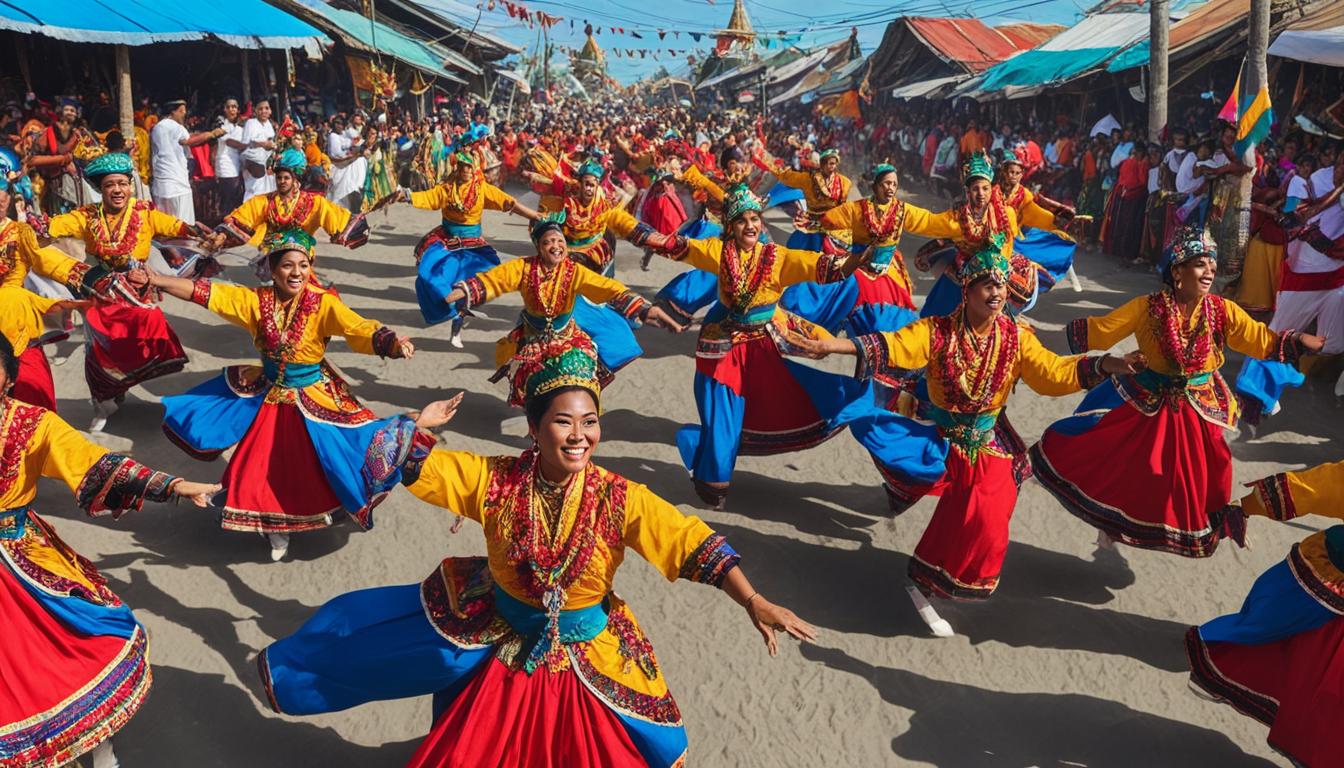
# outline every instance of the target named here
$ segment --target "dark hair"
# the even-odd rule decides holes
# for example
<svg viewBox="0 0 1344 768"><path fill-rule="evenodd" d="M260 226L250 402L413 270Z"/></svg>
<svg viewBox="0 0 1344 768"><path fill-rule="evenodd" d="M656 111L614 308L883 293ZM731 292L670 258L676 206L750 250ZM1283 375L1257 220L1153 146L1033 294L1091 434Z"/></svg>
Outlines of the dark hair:
<svg viewBox="0 0 1344 768"><path fill-rule="evenodd" d="M0 364L2 364L8 385L12 387L17 380L19 369L19 363L18 358L9 339L0 333Z"/></svg>
<svg viewBox="0 0 1344 768"><path fill-rule="evenodd" d="M1298 155L1296 159L1296 165L1309 164L1315 168L1319 168L1320 164L1317 157L1313 154L1309 152Z"/></svg>
<svg viewBox="0 0 1344 768"><path fill-rule="evenodd" d="M579 391L586 393L593 398L595 407L601 404L589 388L571 385L557 388L539 396L528 399L525 405L526 420L530 427L537 427L556 398L560 395L568 392Z"/></svg>
<svg viewBox="0 0 1344 768"><path fill-rule="evenodd" d="M293 252L299 252L304 254L308 259L311 267L313 257L301 248L297 247L279 249L267 254L267 262L270 270L274 270L283 256L288 253Z"/></svg>

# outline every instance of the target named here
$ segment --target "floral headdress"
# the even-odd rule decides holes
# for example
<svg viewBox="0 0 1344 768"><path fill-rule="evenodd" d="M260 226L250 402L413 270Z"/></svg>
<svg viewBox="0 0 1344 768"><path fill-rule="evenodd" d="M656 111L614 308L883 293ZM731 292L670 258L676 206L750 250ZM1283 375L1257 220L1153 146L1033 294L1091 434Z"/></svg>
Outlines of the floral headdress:
<svg viewBox="0 0 1344 768"><path fill-rule="evenodd" d="M1008 282L1011 270L1010 260L1001 252L1006 239L1002 232L992 234L982 249L964 259L958 266L958 277L963 290L982 277L989 276L997 283L1002 285Z"/></svg>
<svg viewBox="0 0 1344 768"><path fill-rule="evenodd" d="M1183 227L1175 232L1172 240L1165 250L1158 264L1159 271L1166 280L1173 269L1188 261L1203 257L1208 257L1217 260L1216 246L1206 235L1201 227Z"/></svg>
<svg viewBox="0 0 1344 768"><path fill-rule="evenodd" d="M748 211L754 211L759 212L763 210L761 202L745 184L736 184L729 187L725 192L723 203L724 217L725 221L730 222L739 218Z"/></svg>
<svg viewBox="0 0 1344 768"><path fill-rule="evenodd" d="M962 178L963 184L969 184L974 178L982 178L992 183L994 179L994 171L988 156L983 150L978 150L969 157L962 167Z"/></svg>
<svg viewBox="0 0 1344 768"><path fill-rule="evenodd" d="M84 171L84 176L97 186L106 175L117 174L125 175L129 177L133 176L134 170L134 165L129 155L122 153L105 153L89 162Z"/></svg>
<svg viewBox="0 0 1344 768"><path fill-rule="evenodd" d="M512 363L511 387L512 391L510 401L523 403L565 387L580 387L590 392L596 400L601 394L600 363L596 349L586 337L568 334L564 336L552 336L543 341L522 346Z"/></svg>

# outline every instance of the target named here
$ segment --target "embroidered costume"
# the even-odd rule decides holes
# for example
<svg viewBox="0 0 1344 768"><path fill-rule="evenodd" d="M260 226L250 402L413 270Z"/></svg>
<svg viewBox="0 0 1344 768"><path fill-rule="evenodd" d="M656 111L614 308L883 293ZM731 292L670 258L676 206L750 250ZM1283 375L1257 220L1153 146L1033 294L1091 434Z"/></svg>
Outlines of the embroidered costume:
<svg viewBox="0 0 1344 768"><path fill-rule="evenodd" d="M604 277L613 277L615 273L614 242L608 238L612 235L625 239L641 248L655 232L652 228L638 221L623 208L599 190L588 205L583 204L576 194L541 197L541 213L554 215L562 224L571 259ZM591 162L581 168L580 176L600 173L600 166Z"/></svg>
<svg viewBox="0 0 1344 768"><path fill-rule="evenodd" d="M53 768L68 764L110 738L137 712L150 687L146 632L129 609L110 589L93 564L62 542L51 525L32 508L39 476L62 480L75 495L78 506L91 516L118 517L148 501L167 501L174 478L90 443L55 414L43 408L10 399L0 401L0 620L4 623L7 652L0 655L0 676L6 694L0 698L0 761L8 768Z"/></svg>
<svg viewBox="0 0 1344 768"><path fill-rule="evenodd" d="M795 171L776 161L762 162L758 158L757 162L762 169L774 174L782 184L801 190L807 203L806 226L793 232L786 243L789 248L799 250L821 251L825 236L821 224L821 219L828 211L843 204L848 200L852 185L851 179L837 172L826 177L818 171ZM838 155L837 150L829 149L821 152L821 160Z"/></svg>

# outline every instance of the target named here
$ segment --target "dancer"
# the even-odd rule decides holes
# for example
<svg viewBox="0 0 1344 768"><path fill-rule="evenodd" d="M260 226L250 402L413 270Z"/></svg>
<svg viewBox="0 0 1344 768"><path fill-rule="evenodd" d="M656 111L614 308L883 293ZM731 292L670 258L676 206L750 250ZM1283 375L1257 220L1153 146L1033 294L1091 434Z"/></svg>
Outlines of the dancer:
<svg viewBox="0 0 1344 768"><path fill-rule="evenodd" d="M42 349L45 344L68 338L68 333L55 333L53 338L44 338L43 317L50 313L86 307L88 303L45 298L18 286L0 285L0 334L7 338L18 359L18 371L10 380L14 397L31 405L36 405L50 411L56 412L56 398L50 365Z"/></svg>
<svg viewBox="0 0 1344 768"><path fill-rule="evenodd" d="M760 243L761 203L744 185L730 189L724 203L729 236L704 240L677 239L666 256L719 276L719 299L704 321L697 344L694 391L701 424L683 426L676 439L685 466L691 471L696 493L706 503L717 508L724 504L738 454L769 455L797 451L818 445L848 426L881 467L934 475L942 457L920 445L909 451L905 425L876 405L871 386L783 359L783 353L793 348L787 336L797 333L828 338L827 332L777 307L779 296L786 286L809 281L825 282L846 277L858 266L858 254L820 254Z"/></svg>
<svg viewBox="0 0 1344 768"><path fill-rule="evenodd" d="M628 321L648 321L677 333L683 329L664 312L614 280L579 266L571 257L563 227L563 214L547 215L532 225L531 236L538 253L528 258L515 259L459 283L445 299L448 304L461 304L461 312L509 293L521 293L525 304L518 325L496 345L496 380L505 376L512 364L516 374L511 379L510 405L523 406L523 381L516 377L521 363L535 356L537 344L551 344L555 338L571 340L571 344L594 347L599 360L603 388L608 385L617 371L643 353L634 338Z"/></svg>
<svg viewBox="0 0 1344 768"><path fill-rule="evenodd" d="M119 302L101 302L85 310L86 355L84 372L91 392L94 416L89 430L93 432L102 431L111 415L116 412L130 387L181 370L187 361L185 351L160 309L128 293ZM102 202L50 218L48 229L50 237L83 238L87 253L97 261L86 268L97 274L129 273L147 260L153 237L186 238L196 233L188 224L154 209L150 202L132 197L133 164L129 155L109 152L88 163L83 174L101 190ZM90 274L81 272L80 283L88 282Z"/></svg>
<svg viewBox="0 0 1344 768"><path fill-rule="evenodd" d="M612 278L615 274L614 245L608 239L609 233L627 240L638 247L664 247L669 239L637 220L601 190L607 169L597 160L589 159L580 166L573 191L560 196L543 196L540 203L541 213L559 214L553 219L562 225L571 258L603 277Z"/></svg>
<svg viewBox="0 0 1344 768"><path fill-rule="evenodd" d="M482 237L481 220L484 209L514 213L534 222L541 215L520 204L512 197L484 180L476 169L473 155L460 151L454 154L457 164L450 178L428 190L413 193L403 187L399 191L399 199L421 209L442 211L442 224L429 232L414 249L417 266L416 291L418 303L425 322L430 325L453 319L451 342L454 347L461 348L461 319L444 300L455 284L500 264L496 250Z"/></svg>
<svg viewBox="0 0 1344 768"><path fill-rule="evenodd" d="M822 150L819 156L819 167L817 171L794 171L763 151L753 159L759 168L775 175L782 184L803 191L807 206L806 212L795 219L795 230L787 240L787 248L798 250L821 251L825 235L820 225L821 218L829 211L847 201L852 187L851 180L839 172L840 158L839 151L833 148Z"/></svg>
<svg viewBox="0 0 1344 768"><path fill-rule="evenodd" d="M1298 766L1327 766L1337 764L1342 744L1339 722L1344 713L1344 701L1338 696L1342 674L1337 662L1344 643L1344 605L1337 585L1344 583L1344 525L1336 524L1293 545L1286 559L1262 574L1251 588L1239 613L1221 616L1189 630L1186 635L1191 687L1197 693L1232 705L1236 710L1269 726L1268 744ZM1310 514L1344 520L1344 461L1296 472L1280 473L1248 484L1254 489L1241 500L1239 509L1248 515L1284 521Z"/></svg>
<svg viewBox="0 0 1344 768"><path fill-rule="evenodd" d="M1146 361L1146 369L1135 375L1117 375L1092 390L1070 417L1054 423L1030 451L1036 475L1072 514L1099 529L1098 545L1108 549L1113 541L1189 557L1211 556L1222 538L1239 534L1222 512L1231 498L1232 456L1222 430L1235 427L1240 409L1220 373L1226 345L1251 357L1292 361L1304 350L1320 351L1324 339L1291 331L1276 333L1231 302L1210 293L1217 267L1217 248L1198 231L1186 229L1169 245L1160 268L1166 287L1153 294L1137 297L1106 315L1072 321L1067 331L1073 352L1108 348L1133 335Z"/></svg>
<svg viewBox="0 0 1344 768"><path fill-rule="evenodd" d="M354 397L345 381L324 361L329 337L342 335L354 351L389 358L409 358L414 350L410 341L377 322L359 317L335 296L311 283L312 237L301 230L272 232L264 245L273 285L255 289L204 280L193 281L150 273L149 284L179 299L195 302L251 333L262 359L260 365L230 366L220 375L181 395L164 397L164 433L192 457L210 461L237 443L222 480L226 492L220 526L226 530L258 532L269 537L272 561L281 561L287 552L291 533L324 528L343 510L365 529L372 525L371 511L382 498L367 494L360 473L368 443L384 423Z"/></svg>
<svg viewBox="0 0 1344 768"><path fill-rule="evenodd" d="M997 587L1009 539L1009 527L1020 485L1031 471L1023 442L1006 418L1005 405L1019 379L1044 396L1063 396L1098 383L1103 375L1133 372L1139 356L1059 357L1042 346L1032 330L1005 313L1011 267L998 241L992 238L985 248L961 262L957 278L963 287L963 300L954 315L922 319L900 330L850 339L795 340L802 351L817 358L836 353L858 356L857 378L884 378L892 370L927 368L928 396L916 416L937 426L926 438L946 453L945 469L931 480L881 468L892 509L899 514L925 495L941 496L932 518L909 562L908 573L913 585L906 588L921 617L938 637L952 636L953 630L926 598L933 597L967 600L987 600Z"/></svg>
<svg viewBox="0 0 1344 768"><path fill-rule="evenodd" d="M483 525L488 557L449 557L420 584L369 589L334 598L293 634L267 647L258 660L271 707L291 716L336 711L372 701L435 694L436 724L409 764L416 767L590 764L667 768L684 764L687 742L681 718L650 645L629 607L612 590L612 579L629 546L671 580L682 578L718 587L742 607L775 656L777 630L810 642L816 630L752 588L725 538L639 485L591 463L600 440L599 362L591 349L552 337L547 352L531 358L525 373L527 419L534 446L518 457L483 457L462 451L431 450L436 438L424 430L440 427L454 416L462 396L430 404L413 419L404 417L383 432L383 471L372 479L405 484L416 497Z"/></svg>
<svg viewBox="0 0 1344 768"><path fill-rule="evenodd" d="M1074 221L1077 215L1074 209L1029 190L1022 182L1025 172L1024 162L1018 155L1019 150L1005 150L996 176L999 193L1008 207L1013 208L1021 235L1014 242L1014 249L1050 274L1049 285L1042 285L1042 292L1072 272L1076 242L1064 232ZM1074 289L1078 290L1076 276Z"/></svg>
<svg viewBox="0 0 1344 768"><path fill-rule="evenodd" d="M5 694L0 699L0 759L9 768L56 768L92 751L94 768L111 768L117 764L110 739L138 710L150 688L146 633L129 608L116 597L94 565L63 542L49 523L33 509L39 476L61 480L74 493L78 506L92 517L117 517L140 508L145 500L160 502L186 497L202 508L218 486L194 483L157 471L91 443L51 411L10 396L20 364L7 338L0 334L0 453L4 458L0 481L0 618L4 623L8 653L0 654L0 674Z"/></svg>

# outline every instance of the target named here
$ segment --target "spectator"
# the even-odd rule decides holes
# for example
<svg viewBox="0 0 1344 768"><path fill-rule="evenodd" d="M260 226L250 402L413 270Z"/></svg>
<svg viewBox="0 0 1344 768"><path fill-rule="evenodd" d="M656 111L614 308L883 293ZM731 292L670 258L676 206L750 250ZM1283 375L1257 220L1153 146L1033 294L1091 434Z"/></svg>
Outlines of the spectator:
<svg viewBox="0 0 1344 768"><path fill-rule="evenodd" d="M152 178L151 195L156 208L188 224L196 224L188 161L189 157L188 149L224 135L221 129L193 134L186 129L187 106L185 100L170 100L162 105L160 118L150 133Z"/></svg>
<svg viewBox="0 0 1344 768"><path fill-rule="evenodd" d="M239 120L239 102L235 99L229 98L224 101L217 128L223 132L216 146L215 159L216 193L220 210L225 212L234 210L242 203L244 187L242 175L242 152L247 146L243 141L243 127Z"/></svg>
<svg viewBox="0 0 1344 768"><path fill-rule="evenodd" d="M275 182L268 166L275 147L276 127L271 119L272 111L269 101L262 98L254 104L254 116L244 124L242 142L245 146L242 152L244 188L244 201L253 197L275 191Z"/></svg>

